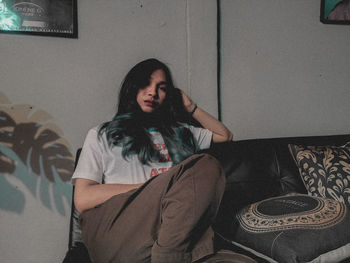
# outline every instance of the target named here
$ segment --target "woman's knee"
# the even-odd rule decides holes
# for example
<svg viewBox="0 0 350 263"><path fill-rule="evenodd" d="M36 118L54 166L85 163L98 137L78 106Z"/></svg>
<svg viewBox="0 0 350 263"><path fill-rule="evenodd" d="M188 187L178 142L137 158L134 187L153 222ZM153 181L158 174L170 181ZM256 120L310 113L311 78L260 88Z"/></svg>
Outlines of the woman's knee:
<svg viewBox="0 0 350 263"><path fill-rule="evenodd" d="M209 154L203 153L199 154L199 155L202 161L205 163L209 166L214 168L220 171L220 173L223 173L223 168L218 160L213 156Z"/></svg>
<svg viewBox="0 0 350 263"><path fill-rule="evenodd" d="M219 161L213 156L209 154L203 153L204 154L199 154L199 156L200 160L196 164L198 168L202 170L202 173L206 176L208 176L216 178L221 180L226 178L225 177L224 170Z"/></svg>
<svg viewBox="0 0 350 263"><path fill-rule="evenodd" d="M183 161L183 162L174 167L174 170L170 170L165 173L170 173L176 181L180 180L184 180L196 178L203 183L210 185L216 185L216 182L225 182L225 178L224 171L219 161L214 157L208 154L202 153L200 154L196 154Z"/></svg>

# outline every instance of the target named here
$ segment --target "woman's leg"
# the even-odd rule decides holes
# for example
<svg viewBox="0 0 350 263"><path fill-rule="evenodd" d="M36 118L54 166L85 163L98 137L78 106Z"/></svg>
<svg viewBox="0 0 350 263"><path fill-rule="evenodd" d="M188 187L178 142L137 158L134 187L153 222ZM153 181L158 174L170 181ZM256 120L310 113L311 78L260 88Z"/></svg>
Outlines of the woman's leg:
<svg viewBox="0 0 350 263"><path fill-rule="evenodd" d="M202 154L192 156L163 174L156 177L149 181L139 189L113 197L98 207L87 211L82 214L82 223L83 239L93 261L98 263L109 262L131 262L135 263L140 262L190 262L213 252L212 233L210 226L214 219L224 190L225 180L221 167L214 157Z"/></svg>
<svg viewBox="0 0 350 263"><path fill-rule="evenodd" d="M225 178L221 167L216 159L209 155L203 155L199 158L195 158L191 161L186 162L182 167L181 172L177 173L173 176L173 180L176 181L163 197L161 202L162 206L161 213L161 224L157 238L152 250L152 262L191 262L191 260L181 259L182 256L190 254L192 261L196 260L213 252L213 232L210 226L213 222L217 213L224 189L225 185Z"/></svg>

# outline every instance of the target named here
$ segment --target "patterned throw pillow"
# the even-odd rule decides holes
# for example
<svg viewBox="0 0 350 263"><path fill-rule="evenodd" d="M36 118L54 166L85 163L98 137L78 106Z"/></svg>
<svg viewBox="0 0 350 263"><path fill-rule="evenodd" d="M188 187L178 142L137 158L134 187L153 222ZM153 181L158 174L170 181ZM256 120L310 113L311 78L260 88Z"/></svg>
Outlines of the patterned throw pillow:
<svg viewBox="0 0 350 263"><path fill-rule="evenodd" d="M302 263L339 262L345 260L350 260L350 216L349 209L345 204L332 199L323 198L300 194L291 194L283 196L275 197L263 200L245 207L236 215L236 219L233 224L230 241L235 245L271 263Z"/></svg>
<svg viewBox="0 0 350 263"><path fill-rule="evenodd" d="M350 207L350 145L349 143L344 146L309 146L289 145L289 149L295 161L309 195L330 198L340 201Z"/></svg>

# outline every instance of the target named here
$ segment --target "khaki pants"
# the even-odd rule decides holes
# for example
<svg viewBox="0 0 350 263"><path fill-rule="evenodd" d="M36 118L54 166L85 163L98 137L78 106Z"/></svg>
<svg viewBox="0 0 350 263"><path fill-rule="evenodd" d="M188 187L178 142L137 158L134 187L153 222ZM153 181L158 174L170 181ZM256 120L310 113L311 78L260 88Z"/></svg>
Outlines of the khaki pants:
<svg viewBox="0 0 350 263"><path fill-rule="evenodd" d="M94 263L103 263L107 262L120 263L136 263L141 262L164 263L178 263L191 262L213 253L213 232L210 226L215 219L225 187L225 179L223 171L218 161L212 156L205 154L196 154L172 168L168 171L153 178L144 184L141 188L115 196L95 208L83 212L80 218L82 227L82 238L88 249L91 258Z"/></svg>

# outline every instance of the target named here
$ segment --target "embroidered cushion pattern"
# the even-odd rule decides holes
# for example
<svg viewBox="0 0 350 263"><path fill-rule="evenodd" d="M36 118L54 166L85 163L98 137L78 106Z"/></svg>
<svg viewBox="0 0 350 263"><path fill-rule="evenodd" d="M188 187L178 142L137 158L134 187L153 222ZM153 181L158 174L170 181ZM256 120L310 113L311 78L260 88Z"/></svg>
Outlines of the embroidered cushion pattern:
<svg viewBox="0 0 350 263"><path fill-rule="evenodd" d="M309 146L289 145L289 149L299 170L302 179L309 194L309 195L330 198L346 204L346 205L350 207L350 146L348 143L347 145L338 147L336 146Z"/></svg>
<svg viewBox="0 0 350 263"><path fill-rule="evenodd" d="M278 231L293 229L324 229L335 225L343 220L347 212L346 207L344 204L331 199L327 199L302 195L298 195L294 196L287 196L267 199L253 204L243 209L237 216L240 226L246 231L258 233Z"/></svg>

